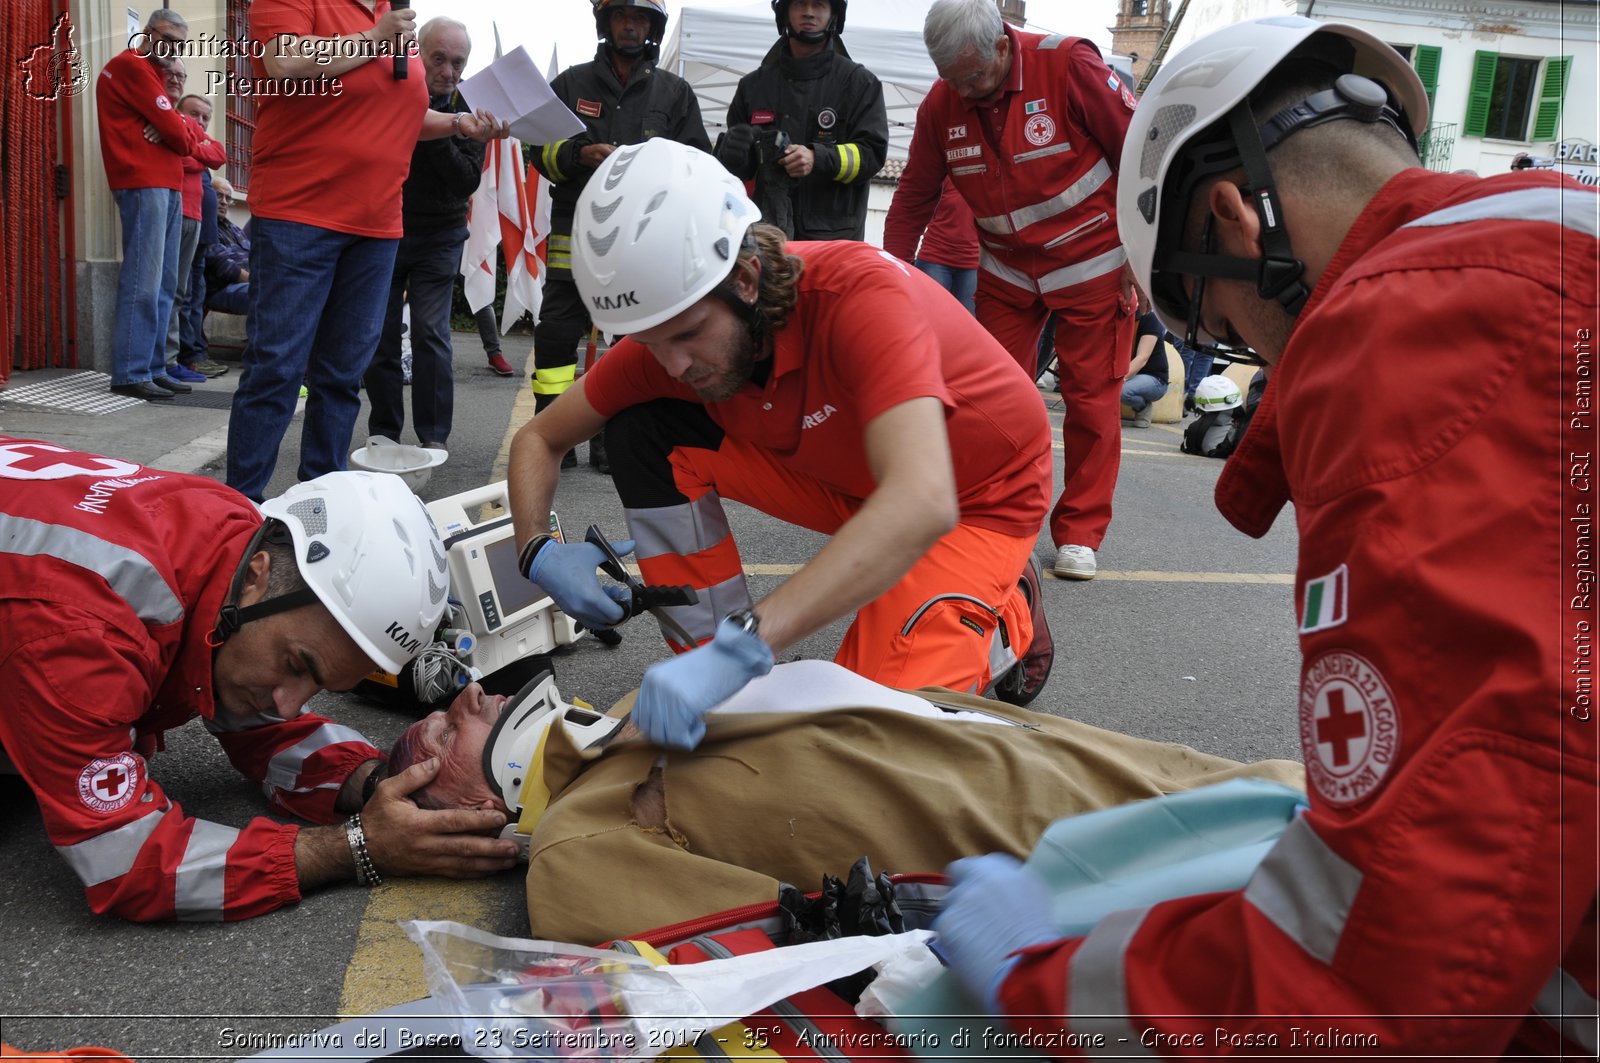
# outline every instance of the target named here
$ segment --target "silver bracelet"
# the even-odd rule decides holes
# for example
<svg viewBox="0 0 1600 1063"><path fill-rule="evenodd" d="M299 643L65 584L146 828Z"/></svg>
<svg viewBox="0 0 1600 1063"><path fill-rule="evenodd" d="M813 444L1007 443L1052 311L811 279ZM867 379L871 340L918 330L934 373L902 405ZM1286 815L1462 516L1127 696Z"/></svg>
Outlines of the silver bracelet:
<svg viewBox="0 0 1600 1063"><path fill-rule="evenodd" d="M371 859L367 848L365 836L359 813L354 813L345 823L346 838L354 861L356 879L362 886L373 887L381 885L383 881Z"/></svg>

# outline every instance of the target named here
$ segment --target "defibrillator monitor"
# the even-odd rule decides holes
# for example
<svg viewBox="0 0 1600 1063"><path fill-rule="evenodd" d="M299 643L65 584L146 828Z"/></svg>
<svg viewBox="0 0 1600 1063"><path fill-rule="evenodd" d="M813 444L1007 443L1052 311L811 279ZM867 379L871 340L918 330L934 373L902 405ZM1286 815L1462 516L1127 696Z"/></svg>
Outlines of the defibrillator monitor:
<svg viewBox="0 0 1600 1063"><path fill-rule="evenodd" d="M458 596L481 624L474 623L474 629L486 633L512 628L543 611L549 604L549 596L544 589L520 575L512 520L507 517L452 536L446 543L452 569L452 584Z"/></svg>

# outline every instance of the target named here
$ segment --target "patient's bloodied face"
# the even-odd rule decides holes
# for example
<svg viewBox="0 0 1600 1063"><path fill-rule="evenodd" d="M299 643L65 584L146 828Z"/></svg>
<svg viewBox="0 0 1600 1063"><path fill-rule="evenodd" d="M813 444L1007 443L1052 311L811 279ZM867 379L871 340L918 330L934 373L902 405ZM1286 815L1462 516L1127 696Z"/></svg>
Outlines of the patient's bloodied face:
<svg viewBox="0 0 1600 1063"><path fill-rule="evenodd" d="M507 700L504 696L487 694L475 682L464 689L446 710L433 712L407 729L390 752L390 775L436 755L441 761L435 781L411 796L422 807L441 809L452 808L490 809L507 812L506 805L497 797L486 776L483 761L484 748Z"/></svg>

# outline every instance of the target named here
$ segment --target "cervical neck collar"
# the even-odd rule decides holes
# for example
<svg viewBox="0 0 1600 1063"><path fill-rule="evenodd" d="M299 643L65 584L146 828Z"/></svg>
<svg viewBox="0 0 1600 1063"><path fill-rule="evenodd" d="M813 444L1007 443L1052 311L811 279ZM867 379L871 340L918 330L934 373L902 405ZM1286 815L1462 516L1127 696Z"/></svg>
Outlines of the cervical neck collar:
<svg viewBox="0 0 1600 1063"><path fill-rule="evenodd" d="M552 672L545 670L538 674L508 701L485 744L483 758L484 778L509 810L508 823L501 836L517 838L525 855L529 836L550 797L540 773L543 749L551 727L559 720L573 745L582 751L598 743L620 727L624 720L606 716L587 707L564 701L556 687Z"/></svg>

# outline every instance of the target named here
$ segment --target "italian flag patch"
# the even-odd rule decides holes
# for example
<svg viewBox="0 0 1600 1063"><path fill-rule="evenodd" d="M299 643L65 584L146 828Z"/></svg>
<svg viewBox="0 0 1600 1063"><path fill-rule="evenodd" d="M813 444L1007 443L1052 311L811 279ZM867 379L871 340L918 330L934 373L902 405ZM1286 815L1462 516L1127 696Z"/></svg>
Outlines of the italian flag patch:
<svg viewBox="0 0 1600 1063"><path fill-rule="evenodd" d="M1348 567L1342 564L1330 574L1308 582L1305 591L1304 605L1299 630L1302 635L1335 627L1344 623L1347 617L1348 593Z"/></svg>

